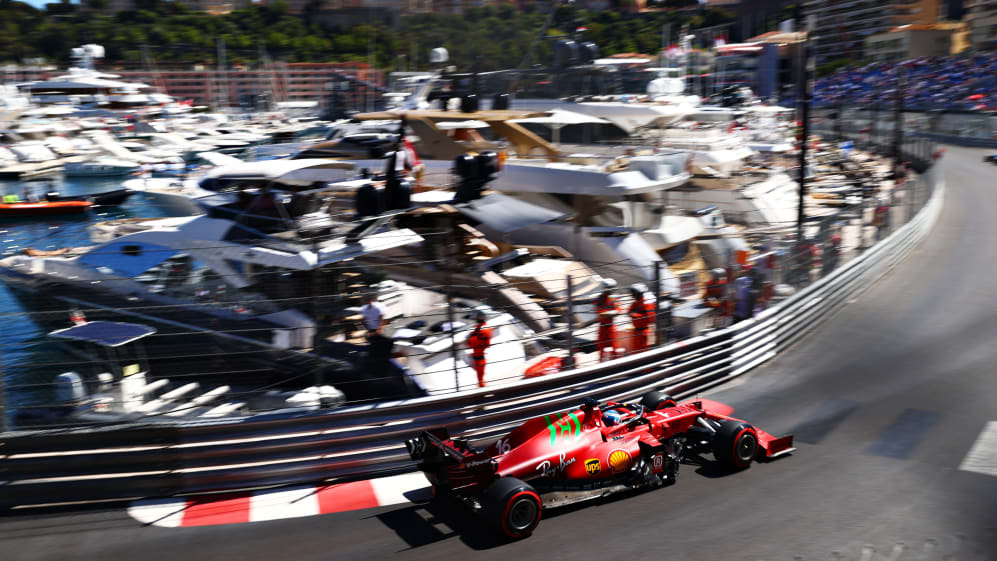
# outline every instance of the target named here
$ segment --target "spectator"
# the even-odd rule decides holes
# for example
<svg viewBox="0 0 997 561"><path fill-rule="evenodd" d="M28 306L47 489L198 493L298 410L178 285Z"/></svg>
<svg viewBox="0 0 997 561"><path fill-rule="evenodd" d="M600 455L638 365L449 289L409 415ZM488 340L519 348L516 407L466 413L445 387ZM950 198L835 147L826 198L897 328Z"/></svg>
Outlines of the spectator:
<svg viewBox="0 0 997 561"><path fill-rule="evenodd" d="M997 59L992 52L979 52L969 56L924 57L898 62L878 62L839 72L816 81L814 89L814 101L817 106L843 105L868 107L881 102L892 106L896 90L896 70L898 65L902 67L904 88L904 106L914 110L942 109L953 110L997 110Z"/></svg>
<svg viewBox="0 0 997 561"><path fill-rule="evenodd" d="M825 276L832 272L837 266L841 251L842 238L836 231L832 231L831 235L826 239L823 251L822 264L822 276Z"/></svg>
<svg viewBox="0 0 997 561"><path fill-rule="evenodd" d="M647 286L639 283L631 285L631 293L633 300L628 311L633 327L633 333L631 349L632 352L640 352L648 347L648 337L652 326L654 322L654 309L646 301Z"/></svg>
<svg viewBox="0 0 997 561"><path fill-rule="evenodd" d="M595 310L598 322L598 330L596 343L601 361L615 358L616 335L615 330L615 316L620 312L615 299L611 294L616 285L616 280L608 278L602 280L603 290L595 301Z"/></svg>
<svg viewBox="0 0 997 561"><path fill-rule="evenodd" d="M361 308L361 314L363 318L364 325L368 332L368 335L379 332L384 323L387 312L387 308L382 303L378 302L376 293L369 293L364 296L364 304Z"/></svg>
<svg viewBox="0 0 997 561"><path fill-rule="evenodd" d="M735 307L733 317L734 323L753 317L753 312L754 305L757 295L752 287L753 281L751 276L750 269L744 271L736 280L734 284L735 290Z"/></svg>
<svg viewBox="0 0 997 561"><path fill-rule="evenodd" d="M486 326L487 316L485 312L481 310L475 310L473 315L476 325L468 337L467 343L471 350L472 363L477 376L479 387L485 387L486 350L490 347L493 334L493 330Z"/></svg>

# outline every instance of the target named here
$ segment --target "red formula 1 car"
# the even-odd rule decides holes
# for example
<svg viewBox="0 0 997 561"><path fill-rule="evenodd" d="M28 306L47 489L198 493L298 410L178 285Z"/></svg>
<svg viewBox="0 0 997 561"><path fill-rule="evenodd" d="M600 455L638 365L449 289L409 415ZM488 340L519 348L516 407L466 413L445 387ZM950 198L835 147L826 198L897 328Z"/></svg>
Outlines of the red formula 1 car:
<svg viewBox="0 0 997 561"><path fill-rule="evenodd" d="M450 493L481 514L496 528L512 538L528 537L540 521L542 509L569 504L623 490L658 486L675 481L681 461L709 452L721 465L733 470L746 469L755 458L769 459L792 452L792 435L777 438L727 414L733 409L719 403L693 399L679 404L662 392L649 392L637 406L611 402L601 405L589 398L579 410L533 418L484 449L474 448L466 440L451 438L445 428L430 430L406 442L408 452L431 482L436 493Z"/></svg>

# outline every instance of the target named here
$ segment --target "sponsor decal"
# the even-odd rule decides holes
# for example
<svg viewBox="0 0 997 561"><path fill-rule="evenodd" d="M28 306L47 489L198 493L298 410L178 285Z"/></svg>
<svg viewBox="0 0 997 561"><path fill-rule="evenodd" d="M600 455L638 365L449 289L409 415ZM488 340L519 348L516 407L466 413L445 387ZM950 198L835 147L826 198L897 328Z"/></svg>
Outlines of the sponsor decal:
<svg viewBox="0 0 997 561"><path fill-rule="evenodd" d="M607 464L614 473L620 473L628 469L630 466L632 458L630 454L626 451L621 449L616 449L611 452L608 457Z"/></svg>
<svg viewBox="0 0 997 561"><path fill-rule="evenodd" d="M653 456L652 459L653 470L656 472L661 470L663 466L663 454L659 453Z"/></svg>
<svg viewBox="0 0 997 561"><path fill-rule="evenodd" d="M587 472L589 476L594 476L598 475L601 471L601 463L599 459L593 458L585 461L585 467Z"/></svg>
<svg viewBox="0 0 997 561"><path fill-rule="evenodd" d="M559 472L562 472L577 460L573 457L566 460L566 454L562 452L559 456L559 463L553 466L551 460L545 460L536 466L535 470L540 472L540 477L552 477Z"/></svg>
<svg viewBox="0 0 997 561"><path fill-rule="evenodd" d="M555 446L559 437L563 442L572 438L579 439L581 435L581 424L577 416L573 413L557 414L553 420L550 415L545 415L544 419L550 432L550 445Z"/></svg>
<svg viewBox="0 0 997 561"><path fill-rule="evenodd" d="M466 463L465 466L468 469L491 463L492 460L489 457L488 459L478 460Z"/></svg>

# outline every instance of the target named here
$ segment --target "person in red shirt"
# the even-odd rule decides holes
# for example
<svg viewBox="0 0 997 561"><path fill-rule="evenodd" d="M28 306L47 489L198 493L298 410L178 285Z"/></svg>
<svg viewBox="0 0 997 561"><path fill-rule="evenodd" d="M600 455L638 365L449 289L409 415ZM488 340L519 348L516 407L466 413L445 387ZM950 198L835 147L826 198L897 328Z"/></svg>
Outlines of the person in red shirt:
<svg viewBox="0 0 997 561"><path fill-rule="evenodd" d="M633 299L628 311L634 329L631 352L638 352L648 348L648 336L654 321L654 315L653 308L647 304L645 300L646 288L643 284L633 284L630 288Z"/></svg>
<svg viewBox="0 0 997 561"><path fill-rule="evenodd" d="M598 333L596 343L599 350L600 360L611 359L615 357L616 336L614 323L615 317L620 311L615 300L612 295L612 291L616 286L616 280L607 278L602 280L603 290L595 301L595 310L598 320Z"/></svg>
<svg viewBox="0 0 997 561"><path fill-rule="evenodd" d="M486 326L486 314L480 310L476 310L473 316L476 322L476 325L468 336L467 343L471 350L472 364L477 375L479 387L485 387L485 373L486 361L485 352L490 345L493 333L492 329Z"/></svg>

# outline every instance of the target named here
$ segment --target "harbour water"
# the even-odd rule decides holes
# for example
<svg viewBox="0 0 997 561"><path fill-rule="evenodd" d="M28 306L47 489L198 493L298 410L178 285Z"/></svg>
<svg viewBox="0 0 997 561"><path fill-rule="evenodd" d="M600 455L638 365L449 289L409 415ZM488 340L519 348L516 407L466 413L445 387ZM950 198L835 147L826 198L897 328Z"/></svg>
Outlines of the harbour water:
<svg viewBox="0 0 997 561"><path fill-rule="evenodd" d="M59 350L48 341L47 332L37 323L38 311L33 301L16 298L7 286L0 284L0 351L9 404L12 409L21 406L51 402L51 381L54 375L75 368L81 360ZM0 218L0 253L5 256L31 248L47 250L90 244L86 228L95 222L122 218L167 216L163 211L137 193L122 204L114 207L94 208L80 216L33 218ZM0 181L0 194L22 194L26 185L39 194L53 190L65 195L81 195L118 189L125 178L65 178L59 174L26 181ZM67 313L66 326L71 324Z"/></svg>

